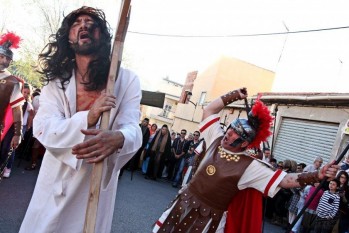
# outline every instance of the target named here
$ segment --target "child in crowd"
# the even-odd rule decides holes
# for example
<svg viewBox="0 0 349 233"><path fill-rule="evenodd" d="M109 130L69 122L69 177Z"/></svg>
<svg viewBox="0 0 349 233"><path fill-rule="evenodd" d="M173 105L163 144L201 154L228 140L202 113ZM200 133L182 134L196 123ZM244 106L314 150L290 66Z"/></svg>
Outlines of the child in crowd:
<svg viewBox="0 0 349 233"><path fill-rule="evenodd" d="M32 90L31 86L27 83L25 83L24 86L22 93L23 93L23 97L25 98L25 102L22 107L23 119L23 135L25 134L27 130L28 130L32 127L32 123L34 115L34 109L31 103L31 90Z"/></svg>
<svg viewBox="0 0 349 233"><path fill-rule="evenodd" d="M338 179L335 179L329 182L329 190L326 190L323 194L319 202L319 204L317 208L317 216L315 222L314 232L317 233L331 233L334 226L337 220L336 215L337 217L338 209L339 209L340 197L338 193L338 190L340 183Z"/></svg>
<svg viewBox="0 0 349 233"><path fill-rule="evenodd" d="M307 185L304 189L302 189L299 191L300 195L300 197L296 207L297 207L297 215L299 214L304 206L306 198L307 198L311 187L312 187L311 185ZM293 227L290 233L299 233L300 228L303 218L303 214L298 220L296 223Z"/></svg>
<svg viewBox="0 0 349 233"><path fill-rule="evenodd" d="M303 214L302 228L301 233L310 233L311 231L314 227L316 216L316 210L323 193L324 192L323 189L320 189L305 211L304 216ZM320 184L321 183L314 183L314 185L310 187L309 193L306 197L305 202L306 204L310 198L313 194L314 192Z"/></svg>
<svg viewBox="0 0 349 233"><path fill-rule="evenodd" d="M31 164L25 168L25 170L30 171L35 170L38 166L38 162L39 156L43 155L45 150L45 149L41 143L35 138L34 137L34 142L32 143L31 152ZM32 103L34 111L34 116L38 111L40 104L40 100L39 100L41 92L40 89L36 89L32 95Z"/></svg>

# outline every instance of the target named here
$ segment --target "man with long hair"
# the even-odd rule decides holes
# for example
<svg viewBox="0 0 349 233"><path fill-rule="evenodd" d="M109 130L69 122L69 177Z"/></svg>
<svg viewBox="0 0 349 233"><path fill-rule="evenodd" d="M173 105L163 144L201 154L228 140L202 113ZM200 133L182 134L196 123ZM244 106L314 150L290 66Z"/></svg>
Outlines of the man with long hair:
<svg viewBox="0 0 349 233"><path fill-rule="evenodd" d="M141 90L138 77L130 71L121 68L115 84L113 95L107 94L105 90L110 62L111 48L111 35L103 11L89 7L82 7L67 15L64 19L58 32L50 37L50 41L43 51L39 56L39 63L41 67L45 85L41 92L40 107L34 120L33 131L34 136L45 146L46 150L33 195L21 227L20 232L82 232L88 200L91 175L93 163L103 162L103 171L96 223L95 232L110 232L115 200L119 170L128 161L141 145L141 131L139 126ZM99 129L101 114L106 111L110 111L110 118L108 131Z"/></svg>

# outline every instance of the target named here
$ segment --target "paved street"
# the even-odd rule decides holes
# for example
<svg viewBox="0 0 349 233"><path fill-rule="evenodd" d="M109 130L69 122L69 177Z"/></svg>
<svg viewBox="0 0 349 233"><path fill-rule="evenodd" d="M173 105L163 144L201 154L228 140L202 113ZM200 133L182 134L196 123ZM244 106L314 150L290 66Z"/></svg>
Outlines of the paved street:
<svg viewBox="0 0 349 233"><path fill-rule="evenodd" d="M156 220L178 191L170 186L172 185L165 181L158 181L146 180L138 171L134 175L133 181L130 180L130 172L125 171L124 175L120 180L119 184L112 229L112 233L149 233L151 230L151 226ZM29 202L36 180L38 170L32 171L27 171L23 169L29 162L23 161L20 167L17 167L18 161L15 161L15 166L11 175L11 178L0 181L0 233L17 233ZM285 232L280 228L265 222L264 233L280 233Z"/></svg>

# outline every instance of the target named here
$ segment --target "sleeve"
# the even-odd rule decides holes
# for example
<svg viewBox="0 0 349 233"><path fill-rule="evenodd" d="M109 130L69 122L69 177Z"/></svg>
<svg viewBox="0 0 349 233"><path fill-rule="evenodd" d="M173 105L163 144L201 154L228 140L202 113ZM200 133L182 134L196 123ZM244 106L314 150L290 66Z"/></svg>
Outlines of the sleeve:
<svg viewBox="0 0 349 233"><path fill-rule="evenodd" d="M248 188L253 188L261 192L266 196L273 197L280 189L279 184L286 175L287 173L279 169L275 171L265 165L261 163L254 159L250 165L249 165L240 179L238 183L238 187L240 190Z"/></svg>
<svg viewBox="0 0 349 233"><path fill-rule="evenodd" d="M124 145L119 151L115 152L114 156L108 157L113 160L115 164L114 169L119 170L138 150L141 146L142 142L142 134L141 130L139 126L141 93L140 84L138 77L129 71L123 69L120 77L115 85L120 87L115 90L115 94L120 100L120 104L117 110L115 118L110 122L112 130L116 130L121 132L124 136Z"/></svg>
<svg viewBox="0 0 349 233"><path fill-rule="evenodd" d="M221 136L223 136L223 130L220 126L219 122L220 118L217 114L215 114L208 117L199 124L199 129L201 133L201 134L205 140L207 149L213 142L214 142L214 140Z"/></svg>
<svg viewBox="0 0 349 233"><path fill-rule="evenodd" d="M32 103L35 113L37 112L40 104L39 100L40 96L41 95L38 95L34 97Z"/></svg>
<svg viewBox="0 0 349 233"><path fill-rule="evenodd" d="M201 140L198 146L195 148L194 153L198 155L199 155L203 152L204 148L203 149L204 140Z"/></svg>
<svg viewBox="0 0 349 233"><path fill-rule="evenodd" d="M14 108L18 106L23 104L25 100L21 92L21 83L19 83L15 85L12 93L10 99L10 104L11 108Z"/></svg>
<svg viewBox="0 0 349 233"><path fill-rule="evenodd" d="M59 94L64 92L57 87L55 82L53 81L42 89L40 100L40 106L33 122L33 134L45 147L48 152L56 158L74 169L78 169L81 164L71 153L71 148L75 145L82 142L85 137L81 132L81 129L87 129L87 117L88 111L81 111L69 116L67 109L70 106L65 106L64 98Z"/></svg>

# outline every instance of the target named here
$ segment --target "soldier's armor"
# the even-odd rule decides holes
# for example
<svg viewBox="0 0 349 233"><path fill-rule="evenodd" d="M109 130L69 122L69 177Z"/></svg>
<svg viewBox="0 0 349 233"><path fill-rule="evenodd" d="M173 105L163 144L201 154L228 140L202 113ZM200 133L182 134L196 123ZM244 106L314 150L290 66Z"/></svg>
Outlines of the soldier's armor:
<svg viewBox="0 0 349 233"><path fill-rule="evenodd" d="M251 163L255 159L244 154L237 154L230 162L226 158L222 158L218 151L218 147L222 137L218 137L207 150L206 155L201 163L199 168L188 185L176 199L177 202L166 219L163 223L158 232L202 232L211 219L208 232L215 232L223 214L227 210L232 198L236 195L239 190L237 186L240 179L245 170Z"/></svg>
<svg viewBox="0 0 349 233"><path fill-rule="evenodd" d="M10 103L10 99L14 89L15 85L19 84L19 80L14 76L11 75L5 78L1 79L0 80L0 129L2 129L4 125L4 119L7 107L8 107Z"/></svg>

